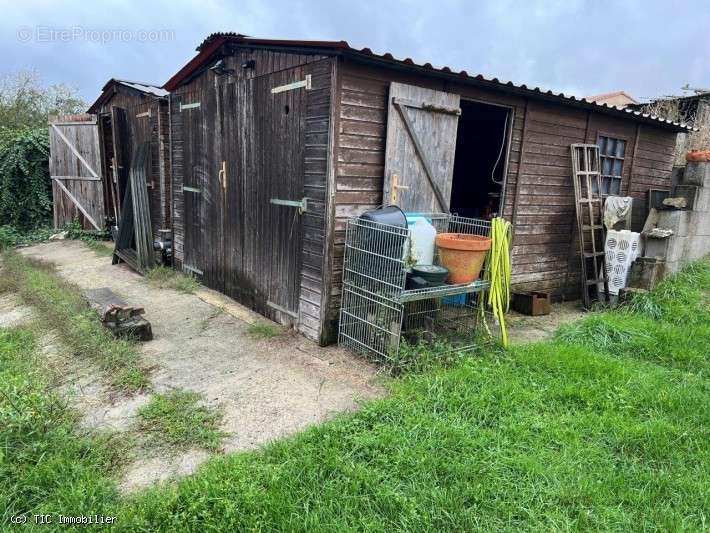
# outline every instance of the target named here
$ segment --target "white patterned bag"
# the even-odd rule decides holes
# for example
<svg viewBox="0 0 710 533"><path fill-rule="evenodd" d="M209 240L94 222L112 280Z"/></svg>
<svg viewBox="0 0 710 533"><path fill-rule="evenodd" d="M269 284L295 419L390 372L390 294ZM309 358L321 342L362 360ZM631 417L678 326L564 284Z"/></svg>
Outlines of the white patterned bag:
<svg viewBox="0 0 710 533"><path fill-rule="evenodd" d="M641 247L642 245L640 233L624 230L619 231L608 230L605 243L605 262L608 280L609 294L618 295L619 291L627 286L629 271L634 260L641 255ZM603 292L603 284L599 284L599 291ZM603 276L600 271L600 278Z"/></svg>

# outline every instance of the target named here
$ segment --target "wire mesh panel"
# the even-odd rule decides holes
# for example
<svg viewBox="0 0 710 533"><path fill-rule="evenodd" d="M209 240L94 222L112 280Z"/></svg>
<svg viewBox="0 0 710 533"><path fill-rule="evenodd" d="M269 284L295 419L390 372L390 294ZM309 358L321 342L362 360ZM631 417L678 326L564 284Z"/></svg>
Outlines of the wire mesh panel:
<svg viewBox="0 0 710 533"><path fill-rule="evenodd" d="M346 229L343 286L339 332L339 344L382 361L392 360L398 356L402 338L411 343L445 341L460 350L472 346L479 319L478 297L480 292L490 285L481 279L465 284L435 286L412 290L405 290L412 240L408 228L393 226L356 218L348 221ZM416 214L429 220L438 233L460 233L490 236L490 222L444 214Z"/></svg>
<svg viewBox="0 0 710 533"><path fill-rule="evenodd" d="M374 222L357 218L349 221L346 230L346 243L344 263L344 284L360 288L379 295L391 295L398 294L404 287L406 279L406 272L404 268L404 263L409 244L409 232L406 228Z"/></svg>
<svg viewBox="0 0 710 533"><path fill-rule="evenodd" d="M470 346L473 342L480 315L480 311L478 307L478 293L470 293L444 297L430 298L405 303L403 320L402 337L411 343L445 341L459 349Z"/></svg>
<svg viewBox="0 0 710 533"><path fill-rule="evenodd" d="M459 233L477 235L489 237L491 229L491 222L487 220L469 218L452 215L433 214L431 215L423 215L431 218L431 221L438 233Z"/></svg>
<svg viewBox="0 0 710 533"><path fill-rule="evenodd" d="M391 360L398 354L402 322L403 305L392 300L352 286L344 285L339 330L339 344L353 350L373 357L378 360Z"/></svg>

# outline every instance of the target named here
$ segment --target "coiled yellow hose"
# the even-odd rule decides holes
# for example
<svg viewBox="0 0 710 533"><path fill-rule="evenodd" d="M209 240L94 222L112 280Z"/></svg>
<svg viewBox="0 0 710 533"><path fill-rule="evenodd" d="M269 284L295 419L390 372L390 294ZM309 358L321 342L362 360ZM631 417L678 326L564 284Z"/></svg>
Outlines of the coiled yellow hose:
<svg viewBox="0 0 710 533"><path fill-rule="evenodd" d="M492 242L490 251L486 260L485 270L483 279L490 282L490 288L481 295L481 303L486 303L498 322L501 334L501 342L504 347L508 347L508 337L505 322L505 314L509 311L510 295L511 267L511 258L510 251L512 239L512 224L503 218L497 217L492 220L490 237ZM484 304L480 308L485 327L490 332L485 321Z"/></svg>

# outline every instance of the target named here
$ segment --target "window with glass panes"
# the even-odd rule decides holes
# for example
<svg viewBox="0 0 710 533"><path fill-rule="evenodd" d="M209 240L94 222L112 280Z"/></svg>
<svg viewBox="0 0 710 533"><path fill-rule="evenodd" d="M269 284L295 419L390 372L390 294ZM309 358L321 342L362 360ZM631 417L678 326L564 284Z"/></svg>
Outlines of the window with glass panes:
<svg viewBox="0 0 710 533"><path fill-rule="evenodd" d="M600 154L602 195L617 195L621 194L621 187L623 164L625 154L626 142L625 140L604 136L598 136L598 143Z"/></svg>

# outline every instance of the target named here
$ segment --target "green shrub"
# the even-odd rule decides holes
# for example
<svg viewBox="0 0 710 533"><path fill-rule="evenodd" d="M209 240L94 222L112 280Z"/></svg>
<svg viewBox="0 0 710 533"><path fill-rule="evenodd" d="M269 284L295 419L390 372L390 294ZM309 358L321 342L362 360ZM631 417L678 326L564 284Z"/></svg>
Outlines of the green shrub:
<svg viewBox="0 0 710 533"><path fill-rule="evenodd" d="M0 252L6 249L15 247L18 243L20 236L14 226L8 225L0 226Z"/></svg>
<svg viewBox="0 0 710 533"><path fill-rule="evenodd" d="M52 194L48 163L49 153L48 135L46 127L13 131L4 130L0 150L0 225L11 225L21 232L25 232L47 224L52 214Z"/></svg>

